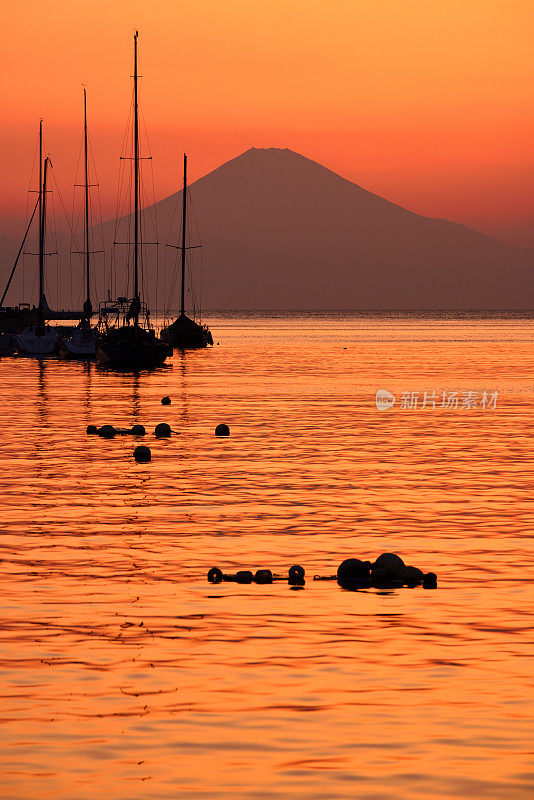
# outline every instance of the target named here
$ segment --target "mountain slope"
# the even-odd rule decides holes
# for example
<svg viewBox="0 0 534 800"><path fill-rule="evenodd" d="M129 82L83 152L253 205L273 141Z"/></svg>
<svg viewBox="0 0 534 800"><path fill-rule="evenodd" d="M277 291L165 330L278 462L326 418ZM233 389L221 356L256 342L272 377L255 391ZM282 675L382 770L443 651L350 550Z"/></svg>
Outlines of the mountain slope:
<svg viewBox="0 0 534 800"><path fill-rule="evenodd" d="M251 149L191 185L191 194L203 241L204 279L204 306L218 308L532 308L534 296L531 278L533 252L508 246L458 224L423 217L376 196L314 162L289 150ZM174 212L181 199L178 192L155 205L161 231L168 230Z"/></svg>
<svg viewBox="0 0 534 800"><path fill-rule="evenodd" d="M525 309L534 307L534 251L506 245L458 224L421 216L381 198L312 161L287 149L251 149L193 183L190 190L202 242L203 307L215 309L486 309ZM142 226L147 240L154 240L152 220L157 217L160 246L148 245L143 252L145 283L152 308L168 305L174 252L164 246L165 242L178 243L182 192L178 192L141 211ZM95 268L99 299L107 295L110 254L114 238L126 242L131 219L125 218L117 224L113 219L105 223L106 265L101 257ZM113 292L126 293L125 272L129 248L119 246L114 249L117 277ZM199 251L192 251L193 262L198 262ZM9 265L4 262L3 272L8 273ZM176 291L171 305L177 307Z"/></svg>

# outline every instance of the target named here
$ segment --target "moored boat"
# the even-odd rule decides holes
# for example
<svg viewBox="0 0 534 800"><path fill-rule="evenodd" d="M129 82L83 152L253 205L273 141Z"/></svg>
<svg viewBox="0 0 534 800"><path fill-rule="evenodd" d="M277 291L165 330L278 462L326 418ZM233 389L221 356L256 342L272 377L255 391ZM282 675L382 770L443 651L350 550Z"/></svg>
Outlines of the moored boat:
<svg viewBox="0 0 534 800"><path fill-rule="evenodd" d="M96 346L99 336L98 330L91 326L90 322L86 320L82 320L77 328L68 336L60 340L59 348L60 354L63 358L83 359L91 359L95 357L96 351Z"/></svg>
<svg viewBox="0 0 534 800"><path fill-rule="evenodd" d="M161 333L161 340L167 343L177 349L198 349L213 345L213 340L211 332L207 326L199 323L189 317L183 313L175 321L163 329Z"/></svg>
<svg viewBox="0 0 534 800"><path fill-rule="evenodd" d="M181 251L181 281L180 304L180 315L175 321L162 329L160 336L161 340L169 344L175 349L198 349L213 345L212 334L207 326L185 315L185 286L186 254L188 249L194 249L194 247L188 247L186 242L187 220L187 155L184 153L183 172L182 213L182 236L181 245L176 248Z"/></svg>
<svg viewBox="0 0 534 800"><path fill-rule="evenodd" d="M39 135L39 197L38 201L39 217L39 302L37 310L37 322L28 326L16 337L16 343L19 350L22 354L39 357L56 354L58 346L58 337L56 329L46 324L45 319L45 307L47 306L44 291L45 238L46 234L46 200L48 167L51 162L49 158L45 158L43 170L42 153L42 121L41 119Z"/></svg>
<svg viewBox="0 0 534 800"><path fill-rule="evenodd" d="M27 227L0 301L0 334L12 335L12 343L16 345L17 336L36 327L42 328L49 320L80 320L83 316L82 312L65 310L56 311L49 308L44 291L44 287L41 281L45 255L44 250L45 215L46 210L42 188L43 172L42 149L42 119L39 128L39 182L38 197L29 220ZM16 305L6 306L4 302L8 293L27 240L34 218L37 212L39 221L39 245L43 247L43 253L39 252L39 271L40 283L39 305L35 306L25 302L20 302ZM31 336L29 334L24 338L30 347ZM4 339L3 349L9 347L8 340Z"/></svg>
<svg viewBox="0 0 534 800"><path fill-rule="evenodd" d="M0 301L0 331L2 334L11 335L22 333L24 329L38 323L38 310L35 306L31 307L29 303L22 302L15 306L4 307L4 302L21 256L36 212L39 207L40 211L41 193L41 187L39 187L39 196L34 207L17 255ZM40 159L42 156L42 120L40 126Z"/></svg>
<svg viewBox="0 0 534 800"><path fill-rule="evenodd" d="M134 220L133 264L130 266L133 273L133 295L131 299L121 297L114 301L107 301L100 305L99 325L101 333L96 346L96 357L99 362L107 366L137 370L161 366L172 353L172 347L157 338L155 332L150 323L150 312L148 306L141 300L139 274L141 250L141 232L139 216L140 198L139 164L140 160L139 144L138 74L137 51L138 32L134 36L134 70L133 115L134 129L133 134L134 198Z"/></svg>
<svg viewBox="0 0 534 800"><path fill-rule="evenodd" d="M96 358L102 364L124 369L150 369L163 365L166 359L172 355L172 347L158 339L154 329L149 326L149 311L144 303L132 301L122 296L114 301L107 301L100 305L99 323L103 332L96 344ZM139 315L144 315L145 325L139 324Z"/></svg>
<svg viewBox="0 0 534 800"><path fill-rule="evenodd" d="M58 347L58 337L56 329L50 325L38 325L26 328L20 335L17 336L16 341L19 352L24 355L37 356L37 357L56 354Z"/></svg>

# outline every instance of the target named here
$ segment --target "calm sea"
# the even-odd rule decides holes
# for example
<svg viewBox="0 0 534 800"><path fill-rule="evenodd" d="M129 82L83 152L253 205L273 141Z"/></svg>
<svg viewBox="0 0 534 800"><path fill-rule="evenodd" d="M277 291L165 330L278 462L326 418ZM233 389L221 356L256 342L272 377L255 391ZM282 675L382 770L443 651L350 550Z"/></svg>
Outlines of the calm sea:
<svg viewBox="0 0 534 800"><path fill-rule="evenodd" d="M431 800L468 797L525 800L534 796L533 733L534 323L533 319L357 315L210 315L216 347L174 356L168 368L138 375L110 373L92 365L4 357L0 364L0 766L2 799L57 798L64 800L210 799ZM344 591L334 582L313 582L312 575L331 575L348 555L372 560L383 551L396 551L409 563L438 574L438 590ZM294 562L306 567L306 588L296 591L281 581L270 586L208 585L209 567L286 570ZM127 426L145 424L153 461L135 464L131 436L105 440L85 434L87 424ZM379 412L374 397L380 388L395 395L393 408ZM170 440L155 440L153 427L163 420L175 431ZM220 421L232 428L228 440L213 437Z"/></svg>

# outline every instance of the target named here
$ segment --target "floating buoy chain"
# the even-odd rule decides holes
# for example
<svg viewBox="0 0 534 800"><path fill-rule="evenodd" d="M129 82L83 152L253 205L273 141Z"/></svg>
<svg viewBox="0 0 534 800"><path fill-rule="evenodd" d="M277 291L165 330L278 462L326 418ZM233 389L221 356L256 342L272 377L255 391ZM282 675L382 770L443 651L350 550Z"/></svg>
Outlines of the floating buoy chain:
<svg viewBox="0 0 534 800"><path fill-rule="evenodd" d="M117 427L107 424L99 427L93 424L89 424L86 428L87 435L97 435L102 438L111 439L118 435L123 435L144 436L146 432L144 425L135 424L131 428L121 427ZM179 432L172 429L168 423L163 422L157 424L154 430L154 434L156 438L169 438L173 434L178 434ZM225 424L219 424L215 430L216 437L228 437L230 434L230 428ZM168 397L162 399L162 405L169 405L171 401Z"/></svg>
<svg viewBox="0 0 534 800"><path fill-rule="evenodd" d="M381 589L422 586L426 589L437 589L437 576L434 572L424 573L416 567L405 565L399 555L392 553L384 553L373 562L353 558L345 559L339 566L336 574L327 576L313 575L313 581L337 581L342 588L352 591L372 587ZM258 569L254 575L251 571L242 570L232 574L225 574L217 567L211 567L207 576L209 582L214 583L227 582L268 584L278 580L287 580L289 584L297 586L304 585L305 569L299 565L293 565L288 571L288 576L274 574L270 569Z"/></svg>
<svg viewBox="0 0 534 800"><path fill-rule="evenodd" d="M97 435L103 438L112 438L118 435L123 435L144 436L146 432L145 426L136 424L129 428L121 427L115 427L111 425L105 425L98 427L95 425L88 425L85 432L89 435Z"/></svg>
<svg viewBox="0 0 534 800"><path fill-rule="evenodd" d="M288 575L281 575L273 573L270 569L260 569L255 572L245 570L241 570L233 574L225 574L217 567L212 567L207 574L207 578L210 583L219 583L223 581L245 584L257 583L258 584L268 584L282 580L287 581L291 585L304 585L305 569L299 565L293 565L288 571Z"/></svg>

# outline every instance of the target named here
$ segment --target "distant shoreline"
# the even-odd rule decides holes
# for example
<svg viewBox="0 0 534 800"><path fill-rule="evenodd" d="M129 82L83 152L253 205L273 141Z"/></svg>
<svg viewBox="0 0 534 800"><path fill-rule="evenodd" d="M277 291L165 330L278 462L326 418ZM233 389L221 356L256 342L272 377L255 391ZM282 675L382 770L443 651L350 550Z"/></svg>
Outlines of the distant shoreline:
<svg viewBox="0 0 534 800"><path fill-rule="evenodd" d="M522 319L523 318L534 319L534 309L446 309L442 310L430 309L368 309L364 310L350 309L202 309L202 316L206 318L210 315L221 316L230 316L234 315L247 316L308 316L312 315L321 316L343 315L353 317L374 317L393 318L405 316L425 318L460 319L488 319L501 317ZM164 312L154 311L155 316L163 315ZM179 311L173 310L168 316L176 315Z"/></svg>

